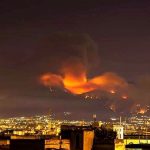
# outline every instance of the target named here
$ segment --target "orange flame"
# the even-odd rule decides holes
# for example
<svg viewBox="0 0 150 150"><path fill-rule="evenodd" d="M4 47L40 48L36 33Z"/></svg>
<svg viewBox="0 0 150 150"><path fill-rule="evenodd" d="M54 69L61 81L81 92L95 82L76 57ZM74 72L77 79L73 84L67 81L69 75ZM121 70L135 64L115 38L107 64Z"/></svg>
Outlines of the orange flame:
<svg viewBox="0 0 150 150"><path fill-rule="evenodd" d="M123 100L127 100L128 98L128 96L127 95L123 95L122 98Z"/></svg>
<svg viewBox="0 0 150 150"><path fill-rule="evenodd" d="M115 94L117 92L114 90L110 90L110 92L111 94Z"/></svg>
<svg viewBox="0 0 150 150"><path fill-rule="evenodd" d="M145 114L148 110L144 108L141 108L138 112L138 114Z"/></svg>
<svg viewBox="0 0 150 150"><path fill-rule="evenodd" d="M116 112L116 106L113 104L109 106L110 110L113 110L111 111Z"/></svg>
<svg viewBox="0 0 150 150"><path fill-rule="evenodd" d="M67 89L69 91L74 94L81 94L85 93L98 89L100 89L108 91L108 89L114 89L127 86L127 83L122 78L117 75L113 73L106 73L95 77L90 79L87 78L86 71L83 65L78 63L79 64L70 65L70 64L62 69L62 75L60 75L49 73L42 75L40 79L43 85L48 86L48 87L55 86ZM113 94L115 94L115 91L113 90L109 91ZM124 98L125 100L125 97Z"/></svg>
<svg viewBox="0 0 150 150"><path fill-rule="evenodd" d="M46 74L43 75L43 77L42 75L40 79L43 85L48 86L55 86L59 87L63 86L63 81L61 76L59 75L48 73Z"/></svg>

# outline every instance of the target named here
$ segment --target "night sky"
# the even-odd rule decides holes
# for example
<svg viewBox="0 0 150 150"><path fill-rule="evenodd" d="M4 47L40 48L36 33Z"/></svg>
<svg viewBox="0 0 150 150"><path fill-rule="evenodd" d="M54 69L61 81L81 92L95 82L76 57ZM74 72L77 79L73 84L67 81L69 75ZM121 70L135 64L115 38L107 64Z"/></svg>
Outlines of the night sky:
<svg viewBox="0 0 150 150"><path fill-rule="evenodd" d="M72 118L78 119L91 118L91 114L95 113L99 114L99 118L105 114L111 114L110 110L104 110L105 100L98 102L86 102L80 97L64 93L60 89L55 93L51 94L48 88L43 86L39 81L40 75L49 71L57 73L61 65L65 59L74 57L74 55L82 57L82 48L87 49L88 57L88 76L91 77L106 72L114 72L126 80L130 84L135 86L132 89L133 93L130 93L133 99L129 100L121 109L126 110L132 103L136 104L149 105L150 95L150 1L142 0L111 1L107 0L96 2L92 1L70 2L65 1L61 2L58 1L54 3L50 0L36 1L10 1L4 0L0 2L0 117L28 116L40 114L48 115L51 111L55 113L57 118L63 119L62 112L72 112Z"/></svg>

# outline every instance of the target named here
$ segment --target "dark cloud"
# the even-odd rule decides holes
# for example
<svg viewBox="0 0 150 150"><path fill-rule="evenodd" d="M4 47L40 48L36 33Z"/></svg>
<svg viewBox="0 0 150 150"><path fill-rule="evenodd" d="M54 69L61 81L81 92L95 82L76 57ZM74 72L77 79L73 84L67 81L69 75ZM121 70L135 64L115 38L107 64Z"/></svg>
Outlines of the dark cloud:
<svg viewBox="0 0 150 150"><path fill-rule="evenodd" d="M60 69L64 63L64 62L69 61L68 63L74 62L78 62L76 61L83 63L86 68L86 69L90 69L97 65L98 65L98 55L97 48L94 41L87 35L86 34L76 33L69 33L61 32L59 33L55 33L51 34L47 37L45 37L38 42L41 43L37 45L36 57L35 58L37 61L37 63L41 63L44 61L46 65L44 66L47 66L47 64L52 68L55 70Z"/></svg>

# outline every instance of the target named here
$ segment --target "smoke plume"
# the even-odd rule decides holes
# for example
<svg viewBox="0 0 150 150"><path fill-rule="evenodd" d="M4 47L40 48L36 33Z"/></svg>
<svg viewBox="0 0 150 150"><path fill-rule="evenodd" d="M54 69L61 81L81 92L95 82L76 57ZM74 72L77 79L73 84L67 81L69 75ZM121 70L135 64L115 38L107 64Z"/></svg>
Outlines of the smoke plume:
<svg viewBox="0 0 150 150"><path fill-rule="evenodd" d="M67 90L72 93L78 95L87 93L96 90L101 90L106 91L112 93L112 91L117 92L123 92L124 90L128 85L126 81L115 73L110 72L104 73L100 75L94 76L91 77L91 72L95 70L96 66L100 65L99 64L99 59L97 51L97 47L96 47L94 42L90 39L90 37L86 35L74 34L61 34L63 33L55 35L52 39L52 36L49 40L50 46L50 48L53 48L56 52L59 48L59 53L56 54L59 55L53 58L57 59L57 64L59 64L59 68L56 73L52 72L44 73L41 77L40 79L42 83L46 86L51 87L58 87ZM127 97L123 96L124 100Z"/></svg>

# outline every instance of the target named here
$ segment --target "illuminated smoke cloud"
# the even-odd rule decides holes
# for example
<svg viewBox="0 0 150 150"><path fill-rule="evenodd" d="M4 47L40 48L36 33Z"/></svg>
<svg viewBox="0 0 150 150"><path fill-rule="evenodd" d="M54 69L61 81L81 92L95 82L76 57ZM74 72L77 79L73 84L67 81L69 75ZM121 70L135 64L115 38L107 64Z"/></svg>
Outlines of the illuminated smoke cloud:
<svg viewBox="0 0 150 150"><path fill-rule="evenodd" d="M53 87L58 87L73 94L78 95L84 95L86 99L97 99L101 97L101 94L97 90L103 91L108 93L107 96L111 99L120 99L124 101L129 99L133 101L135 105L143 100L148 102L150 97L149 93L150 87L150 77L145 77L139 80L134 84L128 84L125 79L121 77L115 73L111 72L106 72L99 75L95 75L92 73L101 72L97 70L99 63L99 57L97 52L97 48L94 42L90 38L90 37L86 35L65 33L58 33L60 34L55 34L44 40L43 44L43 53L45 49L50 49L52 54L52 55L47 54L47 58L43 57L45 59L47 59L50 67L46 70L44 70L40 77L40 80L43 85L50 88ZM93 95L87 94L91 92L95 92ZM110 108L114 110L113 107Z"/></svg>
<svg viewBox="0 0 150 150"><path fill-rule="evenodd" d="M65 50L63 54L60 55L63 57L59 59L59 55L57 59L61 61L59 63L60 65L58 73L49 72L41 76L41 80L44 85L49 87L54 86L66 89L70 92L74 94L82 94L93 91L99 89L106 91L110 91L114 90L116 91L124 89L128 85L125 80L116 74L110 72L104 73L100 75L92 77L88 77L89 75L98 63L97 52L97 51L96 47L94 43L87 35L69 34L59 34L57 38L52 38L51 37L50 42L52 46L51 48L58 49L58 47L63 50ZM60 44L55 44L58 42ZM125 96L122 98L125 99Z"/></svg>

